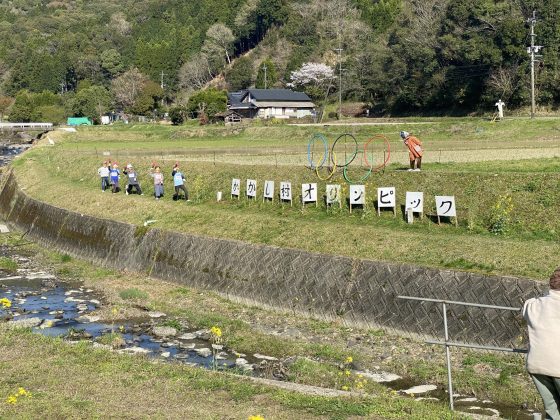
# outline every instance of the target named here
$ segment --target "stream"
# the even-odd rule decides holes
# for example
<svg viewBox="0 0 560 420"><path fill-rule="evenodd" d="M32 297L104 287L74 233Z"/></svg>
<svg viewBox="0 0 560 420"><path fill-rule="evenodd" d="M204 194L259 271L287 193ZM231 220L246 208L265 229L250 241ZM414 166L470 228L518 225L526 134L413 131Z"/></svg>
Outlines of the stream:
<svg viewBox="0 0 560 420"><path fill-rule="evenodd" d="M180 332L164 319L166 314L146 311L145 318L126 321L104 322L93 312L103 306L103 297L79 283L62 282L50 273L37 269L29 258L15 255L9 255L18 265L17 273L0 272L0 299L8 298L13 303L4 320L10 325L31 328L34 332L53 337L60 337L70 342L85 340L91 341L97 347L128 354L140 354L165 361L172 361L210 369L225 370L241 374L257 376L272 376L276 379L286 379L286 375L275 372L282 363L275 358L258 354L250 355L240 354L221 346L213 350L209 330L195 330ZM389 374L355 371L369 379L383 384L388 388L420 401L427 400L448 401L446 390L432 385L419 385L412 380ZM457 410L474 414L523 420L532 418L532 411L493 402L466 395L455 395L455 406ZM108 337L112 340L108 343L103 340Z"/></svg>

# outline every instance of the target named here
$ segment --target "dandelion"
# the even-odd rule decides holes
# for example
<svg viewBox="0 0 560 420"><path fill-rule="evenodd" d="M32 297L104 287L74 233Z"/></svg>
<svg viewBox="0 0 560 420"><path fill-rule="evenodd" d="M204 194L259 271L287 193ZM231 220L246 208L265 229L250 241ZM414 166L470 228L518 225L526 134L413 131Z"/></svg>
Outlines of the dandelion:
<svg viewBox="0 0 560 420"><path fill-rule="evenodd" d="M353 362L353 358L350 356L349 355L346 359L345 363L349 364Z"/></svg>
<svg viewBox="0 0 560 420"><path fill-rule="evenodd" d="M220 338L222 335L222 331L219 327L215 326L214 326L210 329L210 333L214 336L218 338Z"/></svg>
<svg viewBox="0 0 560 420"><path fill-rule="evenodd" d="M30 396L30 393L22 387L19 387L18 390L18 395L23 396Z"/></svg>
<svg viewBox="0 0 560 420"><path fill-rule="evenodd" d="M17 396L11 395L6 399L6 403L9 404L15 405L17 402Z"/></svg>
<svg viewBox="0 0 560 420"><path fill-rule="evenodd" d="M345 385L340 388L345 391L348 391L349 389L349 387Z"/></svg>
<svg viewBox="0 0 560 420"><path fill-rule="evenodd" d="M259 415L255 416L251 416L247 419L250 420L265 420L264 417L263 417Z"/></svg>
<svg viewBox="0 0 560 420"><path fill-rule="evenodd" d="M344 373L346 376L350 376L351 374L352 373L348 370L345 370Z"/></svg>
<svg viewBox="0 0 560 420"><path fill-rule="evenodd" d="M12 306L12 302L8 299L7 298L4 298L0 299L0 305L5 309L7 309L11 307Z"/></svg>

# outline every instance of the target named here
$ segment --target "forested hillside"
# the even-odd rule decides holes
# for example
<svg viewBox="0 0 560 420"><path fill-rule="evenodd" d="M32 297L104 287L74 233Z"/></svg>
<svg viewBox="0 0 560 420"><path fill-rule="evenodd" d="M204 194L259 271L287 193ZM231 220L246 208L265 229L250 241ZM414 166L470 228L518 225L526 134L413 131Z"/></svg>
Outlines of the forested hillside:
<svg viewBox="0 0 560 420"><path fill-rule="evenodd" d="M542 107L560 104L560 0L258 0L125 0L117 2L106 0L10 0L2 0L0 5L0 118L11 103L10 98L20 98L10 113L21 119L60 118L70 114L96 116L115 106L137 114L151 115L171 103L185 103L192 92L205 88L211 80L214 87L234 90L251 86L265 87L292 85L306 90L318 102L338 98L338 48L342 48L342 99L369 103L376 114L451 112L490 109L499 97L511 108L528 105L529 89L529 58L526 49L530 42L526 19L537 10L536 43L543 46L541 63L537 67L537 100ZM329 66L303 66L310 62Z"/></svg>

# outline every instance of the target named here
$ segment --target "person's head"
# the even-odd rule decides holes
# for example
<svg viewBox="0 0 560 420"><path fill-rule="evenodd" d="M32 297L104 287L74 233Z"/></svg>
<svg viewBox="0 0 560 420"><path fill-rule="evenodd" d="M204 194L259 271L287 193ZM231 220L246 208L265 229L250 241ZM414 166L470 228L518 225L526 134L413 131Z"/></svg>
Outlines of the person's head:
<svg viewBox="0 0 560 420"><path fill-rule="evenodd" d="M409 133L405 131L401 131L400 133L400 137L404 140L405 139L409 136Z"/></svg>
<svg viewBox="0 0 560 420"><path fill-rule="evenodd" d="M115 169L118 167L117 163L114 163L113 165L113 169L114 167Z"/></svg>
<svg viewBox="0 0 560 420"><path fill-rule="evenodd" d="M160 167L158 166L155 167L155 172L158 173L160 172Z"/></svg>
<svg viewBox="0 0 560 420"><path fill-rule="evenodd" d="M560 267L557 267L553 273L552 274L549 281L549 286L551 290L560 290Z"/></svg>
<svg viewBox="0 0 560 420"><path fill-rule="evenodd" d="M103 166L106 167L107 167L107 162L105 162L107 161L103 162Z"/></svg>

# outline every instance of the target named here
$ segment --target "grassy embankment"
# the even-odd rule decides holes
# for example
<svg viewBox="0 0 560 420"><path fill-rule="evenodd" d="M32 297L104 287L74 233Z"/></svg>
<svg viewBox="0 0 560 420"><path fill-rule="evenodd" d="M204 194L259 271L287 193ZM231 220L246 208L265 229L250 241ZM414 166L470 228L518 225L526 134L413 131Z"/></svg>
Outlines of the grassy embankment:
<svg viewBox="0 0 560 420"><path fill-rule="evenodd" d="M308 396L255 385L245 381L179 365L155 364L142 358L131 358L93 349L89 345L68 346L59 341L20 332L0 333L0 412L3 417L33 418L76 417L102 417L116 413L124 413L131 417L154 416L201 418L246 418L250 414L260 414L267 418L344 418L348 417L429 419L451 417L442 403L421 403L394 394L371 382L357 389L355 375L341 377L340 364L350 355L353 359L353 365L368 369L377 364L381 369L411 376L415 381L444 384L446 378L442 348L419 344L411 340L374 331L345 328L335 323L320 322L231 303L212 293L199 291L165 282L157 282L138 274L115 272L29 244L23 247L15 234L8 240L19 252L33 255L63 278L84 280L85 286L100 290L106 298L104 307L98 312L103 318L116 322L146 314L140 308L165 311L174 325L187 323L193 329L217 325L223 330L225 343L230 349L249 354L258 352L282 358L297 357L286 369L291 382L337 388L347 385L362 396L329 398ZM455 390L518 406L524 403L535 404L539 399L526 376L521 358L459 351L453 352ZM34 393L33 399L22 398L16 406L4 405L2 400L21 386ZM287 325L293 330L289 336L275 333Z"/></svg>
<svg viewBox="0 0 560 420"><path fill-rule="evenodd" d="M254 126L244 128L135 126L80 128L77 134L51 133L56 145L39 147L16 160L14 166L19 182L32 196L76 211L141 224L148 219L157 220L155 227L199 234L356 257L545 279L558 263L560 221L554 214L559 205L560 165L553 157L560 154L560 123L554 120L533 121L514 120L497 123L471 119L440 119L433 122L414 120L394 126L319 127L331 141L346 130L354 133L361 143L374 134L389 134L393 149L401 150L402 157L384 172L371 176L365 184L369 199L366 209L349 215L347 208L326 211L323 205L301 209L296 193L294 207L243 199L215 203L216 190L228 196L232 178L257 179L260 189L266 179L291 181L296 192L302 182L318 182L321 192L327 182L319 181L314 172L304 167L307 159L307 141L318 127ZM107 151L122 163L132 161L141 173L141 180L146 193L145 197L103 194L99 190L96 170ZM395 219L389 211L377 217L373 203L378 186L396 186L398 204L403 204L405 191L424 191L427 217L411 226L406 224L399 208ZM400 169L406 166L407 157L397 136L399 128L417 133L425 142L427 162L422 173L409 173ZM450 225L438 226L433 221L435 194L456 196L460 228ZM188 204L171 201L170 168L177 159L184 163L193 202ZM167 191L166 199L157 202L149 196L153 191L147 169L154 160L163 165ZM358 178L364 173L358 164L350 170L350 177ZM329 182L346 184L338 172ZM235 163L259 162L267 164L240 165ZM529 156L549 157L540 159L522 159Z"/></svg>

